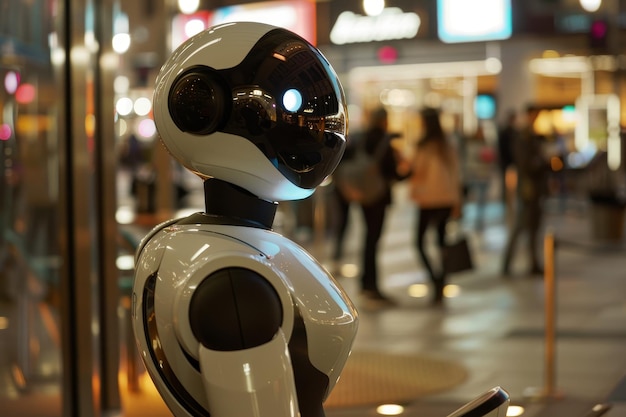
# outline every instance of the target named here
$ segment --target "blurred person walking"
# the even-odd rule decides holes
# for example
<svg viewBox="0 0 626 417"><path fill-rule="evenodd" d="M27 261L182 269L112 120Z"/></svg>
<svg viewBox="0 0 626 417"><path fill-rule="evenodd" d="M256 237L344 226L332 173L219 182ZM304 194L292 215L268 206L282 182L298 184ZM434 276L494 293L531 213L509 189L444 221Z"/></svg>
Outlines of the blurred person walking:
<svg viewBox="0 0 626 417"><path fill-rule="evenodd" d="M507 182L507 174L514 166L513 149L515 138L518 134L517 121L517 114L515 110L511 109L507 113L505 122L498 131L498 163L500 171L501 191L501 199L502 203L508 212L512 211L512 194L509 190Z"/></svg>
<svg viewBox="0 0 626 417"><path fill-rule="evenodd" d="M409 168L401 156L391 145L392 136L388 131L388 113L383 107L375 109L370 115L367 128L362 135L357 135L352 138L356 141L364 141L360 144L355 142L354 146L363 146L366 153L370 155L378 154L377 159L380 175L384 178L385 189L381 196L374 201L367 203L358 203L363 213L365 224L365 241L362 251L361 264L361 293L365 300L377 306L384 305L391 305L395 303L380 292L378 278L378 265L377 261L378 245L383 229L387 207L392 203L391 188L394 183L408 177ZM350 201L349 196L344 196L344 201Z"/></svg>
<svg viewBox="0 0 626 417"><path fill-rule="evenodd" d="M485 221L485 212L489 190L493 175L493 170L497 157L495 148L486 142L485 131L483 127L479 125L474 135L467 137L465 145L465 158L464 162L465 170L463 174L465 198L475 201L475 228L482 231Z"/></svg>
<svg viewBox="0 0 626 417"><path fill-rule="evenodd" d="M443 293L446 282L446 275L442 257L446 241L446 226L452 218L460 217L461 213L462 187L461 181L460 164L456 150L448 140L442 128L437 110L430 108L426 108L421 111L424 132L417 145L417 150L412 166L412 175L410 181L410 194L411 198L417 206L417 218L415 243L423 265L427 272L433 288L432 304L437 305L443 304ZM435 228L437 235L437 244L439 251L439 261L436 266L434 261L429 258L425 245L425 236L427 231L431 226Z"/></svg>
<svg viewBox="0 0 626 417"><path fill-rule="evenodd" d="M513 154L518 176L516 193L517 197L517 204L515 222L509 236L504 255L502 273L504 277L510 276L511 261L516 250L517 242L523 232L527 233L528 253L530 260L530 275L543 275L543 269L539 260L539 251L538 244L539 232L544 214L543 207L543 200L547 193L549 166L543 155L543 137L535 132L533 126L541 110L533 106L528 106L526 112L526 125L514 143Z"/></svg>

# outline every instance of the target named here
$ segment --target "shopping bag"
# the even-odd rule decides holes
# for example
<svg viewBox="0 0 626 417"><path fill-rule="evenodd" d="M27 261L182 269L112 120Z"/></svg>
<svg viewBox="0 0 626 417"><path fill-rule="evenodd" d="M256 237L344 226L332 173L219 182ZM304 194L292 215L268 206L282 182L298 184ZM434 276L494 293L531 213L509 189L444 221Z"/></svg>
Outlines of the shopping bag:
<svg viewBox="0 0 626 417"><path fill-rule="evenodd" d="M445 273L448 274L463 272L468 271L473 269L473 264L470 246L466 236L460 236L452 242L447 243L443 250L443 265Z"/></svg>

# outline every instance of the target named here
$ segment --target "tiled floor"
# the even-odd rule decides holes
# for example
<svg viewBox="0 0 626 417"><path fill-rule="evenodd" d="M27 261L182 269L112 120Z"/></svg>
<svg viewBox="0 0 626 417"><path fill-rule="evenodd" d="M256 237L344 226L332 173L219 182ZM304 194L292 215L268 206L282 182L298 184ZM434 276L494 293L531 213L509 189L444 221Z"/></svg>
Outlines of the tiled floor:
<svg viewBox="0 0 626 417"><path fill-rule="evenodd" d="M626 374L626 249L624 241L607 245L590 239L589 219L586 210L549 211L545 225L556 237L556 278L554 355L546 355L546 301L544 279L525 275L524 249L521 243L511 279L505 279L499 274L501 255L507 236L505 217L498 203L487 206L485 228L477 232L473 227L473 206L467 206L464 226L470 235L474 251L475 270L452 278L444 308L432 308L425 297L410 297L408 287L428 283L412 246L413 209L399 188L395 206L391 207L380 251L381 284L384 291L398 302L398 306L382 309L369 309L360 298L357 278L337 276L360 310L360 325L354 349L421 355L460 363L467 371L468 376L465 381L446 391L416 399L405 406L406 417L442 417L489 388L500 385L510 393L512 404L524 406L524 417L583 417L597 403L611 400L614 406L606 417L626 416L626 394L609 396ZM170 416L169 412L151 388L149 379L142 378L142 392L136 393L124 392L124 416ZM343 265L357 262L361 238L360 213L354 210ZM373 407L364 406L345 409L327 409L327 417L377 416ZM314 240L302 243L323 261L329 245L316 245ZM550 395L537 395L547 391Z"/></svg>

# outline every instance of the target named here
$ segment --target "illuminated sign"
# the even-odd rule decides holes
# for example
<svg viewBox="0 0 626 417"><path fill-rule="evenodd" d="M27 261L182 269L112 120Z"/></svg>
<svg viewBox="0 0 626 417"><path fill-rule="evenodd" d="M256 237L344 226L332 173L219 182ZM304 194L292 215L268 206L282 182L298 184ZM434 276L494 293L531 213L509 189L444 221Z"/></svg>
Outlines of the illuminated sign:
<svg viewBox="0 0 626 417"><path fill-rule="evenodd" d="M315 29L316 17L315 3L307 0L302 1L270 1L223 7L216 10L212 17L211 26L219 24L241 21L250 21L264 23L284 28L289 30L303 37L313 44L316 44L316 33Z"/></svg>
<svg viewBox="0 0 626 417"><path fill-rule="evenodd" d="M316 45L316 14L315 3L309 0L291 1L270 1L223 7L211 12L205 11L200 11L190 15L179 14L172 21L172 51L187 39L199 32L208 28L219 24L240 21L256 22L269 24L287 29L301 36L313 44Z"/></svg>
<svg viewBox="0 0 626 417"><path fill-rule="evenodd" d="M512 23L511 0L437 0L438 34L440 40L447 43L452 43L508 39L512 33Z"/></svg>
<svg viewBox="0 0 626 417"><path fill-rule="evenodd" d="M338 45L354 43L377 41L385 41L399 39L410 39L416 36L419 30L421 22L419 16L415 13L404 12L400 9L395 7L391 7L383 9L382 13L376 16L367 16L359 15L349 11L345 11L340 14L331 31L330 36L331 42Z"/></svg>

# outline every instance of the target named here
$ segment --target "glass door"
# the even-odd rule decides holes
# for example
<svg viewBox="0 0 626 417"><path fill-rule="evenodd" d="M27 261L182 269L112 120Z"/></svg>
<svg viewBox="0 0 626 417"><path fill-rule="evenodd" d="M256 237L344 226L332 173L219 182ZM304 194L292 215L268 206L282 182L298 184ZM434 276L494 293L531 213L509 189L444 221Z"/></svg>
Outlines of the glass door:
<svg viewBox="0 0 626 417"><path fill-rule="evenodd" d="M9 415L37 415L35 403L45 404L48 415L61 415L62 406L59 395L63 370L61 358L61 329L59 324L63 255L60 250L59 239L62 233L59 226L62 187L60 183L59 161L61 141L59 135L59 107L64 100L64 93L55 75L50 37L55 31L55 7L48 9L41 7L41 2L26 2L12 0L3 2L0 21L0 76L3 82L0 91L0 343L0 395L3 411Z"/></svg>
<svg viewBox="0 0 626 417"><path fill-rule="evenodd" d="M99 105L106 94L105 84L112 65L105 65L109 51L102 39L111 39L111 1L98 2L97 8L92 0L4 0L0 6L0 209L0 407L3 415L38 416L92 416L120 408L117 384L119 357L117 304L119 300L115 264L116 241L114 159L113 135L105 126L113 126L111 111Z"/></svg>

